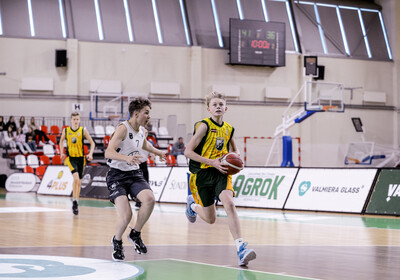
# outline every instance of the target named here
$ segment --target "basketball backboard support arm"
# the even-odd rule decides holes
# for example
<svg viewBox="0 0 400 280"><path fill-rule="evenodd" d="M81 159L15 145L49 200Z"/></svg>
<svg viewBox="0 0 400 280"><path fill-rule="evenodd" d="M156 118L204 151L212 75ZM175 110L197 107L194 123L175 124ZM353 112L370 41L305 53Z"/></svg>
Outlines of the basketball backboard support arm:
<svg viewBox="0 0 400 280"><path fill-rule="evenodd" d="M312 80L312 75L308 75L306 80L298 91L282 114L282 123L276 127L274 134L274 141L268 155L265 166L268 166L272 157L273 151L277 143L277 140L280 135L289 137L289 129L297 123L300 123L315 113L328 111L333 112L344 112L344 108L343 93L344 85L340 83L330 83L315 81ZM302 93L304 93L304 107L290 114L289 111ZM288 143L290 143L287 138L283 138L287 141L283 146L287 149L282 152L286 155L291 155L291 153L288 149ZM282 166L287 163L293 160L286 158L282 162Z"/></svg>

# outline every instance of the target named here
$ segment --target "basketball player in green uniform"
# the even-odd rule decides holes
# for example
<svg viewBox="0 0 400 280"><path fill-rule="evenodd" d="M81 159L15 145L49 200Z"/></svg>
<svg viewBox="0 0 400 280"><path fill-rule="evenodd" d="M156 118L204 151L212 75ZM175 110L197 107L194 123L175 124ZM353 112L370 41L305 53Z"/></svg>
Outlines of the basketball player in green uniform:
<svg viewBox="0 0 400 280"><path fill-rule="evenodd" d="M89 154L85 157L89 161L93 160L93 155L95 144L93 140L87 130L80 126L80 114L76 112L71 114L71 126L65 128L62 133L59 144L61 157L64 162L64 165L67 165L70 169L73 176L73 204L72 209L74 214L78 215L79 212L78 207L78 201L80 193L81 187L81 180L83 176L84 171L84 167L86 163L84 152L84 137L89 141L90 145L90 149ZM65 138L67 142L66 154L64 154L64 144Z"/></svg>
<svg viewBox="0 0 400 280"><path fill-rule="evenodd" d="M227 174L227 167L221 164L220 158L229 152L234 152L241 155L236 145L234 135L234 128L228 123L223 121L223 117L227 109L225 95L221 93L213 92L206 97L207 109L212 116L196 123L195 128L194 135L189 142L185 150L185 156L190 159L189 168L191 173L189 183L192 195L188 195L186 215L189 221L194 223L197 215L209 224L213 224L216 219L216 208L214 204L215 196L221 201L227 214L229 227L231 234L234 239L239 259L239 265L247 265L248 262L256 258L255 250L246 248L247 243L242 240L240 224L233 199L234 193L232 186L232 176Z"/></svg>

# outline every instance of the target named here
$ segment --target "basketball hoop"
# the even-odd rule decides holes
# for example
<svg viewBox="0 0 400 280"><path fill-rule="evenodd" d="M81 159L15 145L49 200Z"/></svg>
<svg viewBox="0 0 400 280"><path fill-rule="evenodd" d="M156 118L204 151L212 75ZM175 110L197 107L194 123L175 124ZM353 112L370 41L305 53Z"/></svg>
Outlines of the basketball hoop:
<svg viewBox="0 0 400 280"><path fill-rule="evenodd" d="M326 111L333 111L331 110L336 111L337 111L338 107L339 106L323 106L323 110Z"/></svg>
<svg viewBox="0 0 400 280"><path fill-rule="evenodd" d="M120 119L121 116L119 115L109 115L108 118L108 120L119 119Z"/></svg>

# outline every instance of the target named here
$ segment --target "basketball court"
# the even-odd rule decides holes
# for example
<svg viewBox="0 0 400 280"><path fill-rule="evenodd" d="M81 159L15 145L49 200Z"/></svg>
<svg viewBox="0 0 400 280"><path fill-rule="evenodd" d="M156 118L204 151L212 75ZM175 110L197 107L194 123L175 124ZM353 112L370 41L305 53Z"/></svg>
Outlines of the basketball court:
<svg viewBox="0 0 400 280"><path fill-rule="evenodd" d="M286 211L238 208L244 238L257 253L257 259L251 262L248 267L239 267L237 263L236 250L228 230L227 219L222 208L218 208L217 223L209 225L199 219L192 225L185 218L185 204L157 203L153 213L142 232L143 239L148 248L148 255L138 255L123 236L126 262L112 262L110 240L114 233L116 210L107 200L80 199L80 212L78 216L72 215L70 198L26 193L7 193L3 190L0 196L0 221L1 227L0 250L0 279L158 279L238 279L242 280L271 279L398 279L400 256L400 219L395 217Z"/></svg>

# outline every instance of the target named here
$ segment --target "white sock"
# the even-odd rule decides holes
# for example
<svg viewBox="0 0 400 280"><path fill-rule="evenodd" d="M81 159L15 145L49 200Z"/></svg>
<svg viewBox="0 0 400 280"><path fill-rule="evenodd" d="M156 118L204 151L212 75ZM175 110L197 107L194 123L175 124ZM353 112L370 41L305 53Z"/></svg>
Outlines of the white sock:
<svg viewBox="0 0 400 280"><path fill-rule="evenodd" d="M243 240L242 238L239 238L235 240L235 244L237 249L237 251L239 251L241 244L242 246Z"/></svg>
<svg viewBox="0 0 400 280"><path fill-rule="evenodd" d="M196 208L198 204L199 205L200 204L192 203L190 206L193 211L196 212Z"/></svg>

